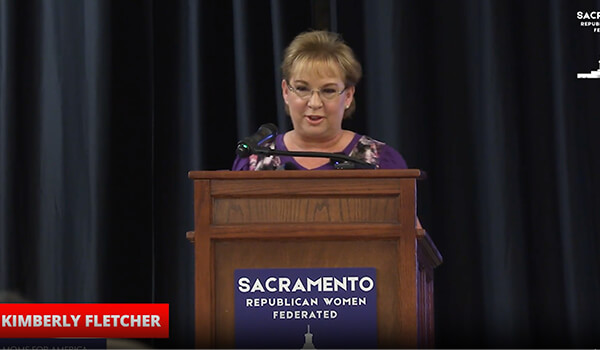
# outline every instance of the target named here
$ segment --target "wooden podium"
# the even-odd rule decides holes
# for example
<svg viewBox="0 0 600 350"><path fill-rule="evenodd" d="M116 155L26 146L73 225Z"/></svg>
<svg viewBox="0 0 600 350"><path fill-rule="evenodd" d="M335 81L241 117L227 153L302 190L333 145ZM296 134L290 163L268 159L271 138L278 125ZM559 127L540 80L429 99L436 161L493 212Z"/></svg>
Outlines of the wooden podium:
<svg viewBox="0 0 600 350"><path fill-rule="evenodd" d="M264 268L375 267L377 276L377 335L379 348L401 348L434 347L433 269L442 262L442 257L425 231L416 228L416 181L424 176L421 170L406 170L263 171L191 171L188 177L194 181L194 202L195 218L194 231L187 234L188 239L193 242L195 254L195 335L197 348L235 348L234 323L234 270L244 268Z"/></svg>

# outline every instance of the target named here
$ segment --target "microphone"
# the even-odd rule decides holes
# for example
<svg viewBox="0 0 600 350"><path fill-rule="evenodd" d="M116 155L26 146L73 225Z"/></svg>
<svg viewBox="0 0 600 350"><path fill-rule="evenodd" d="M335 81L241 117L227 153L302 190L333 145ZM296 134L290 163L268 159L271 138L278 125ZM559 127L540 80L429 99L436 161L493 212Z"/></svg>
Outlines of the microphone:
<svg viewBox="0 0 600 350"><path fill-rule="evenodd" d="M278 128L275 124L271 123L267 123L260 126L254 134L247 137L239 141L237 145L236 152L237 155L242 158L246 158L252 154L255 148L259 146L265 142L275 137L278 132Z"/></svg>
<svg viewBox="0 0 600 350"><path fill-rule="evenodd" d="M295 157L314 157L329 158L335 169L375 169L376 166L365 161L353 158L342 153L309 152L307 151L286 151L274 149L267 147L261 147L262 144L274 138L278 133L278 127L274 124L268 123L260 126L254 134L243 139L238 142L236 150L236 154L241 158L246 158L253 154L259 154L267 156L277 155ZM297 168L293 163L286 164L279 167L278 170L296 170Z"/></svg>

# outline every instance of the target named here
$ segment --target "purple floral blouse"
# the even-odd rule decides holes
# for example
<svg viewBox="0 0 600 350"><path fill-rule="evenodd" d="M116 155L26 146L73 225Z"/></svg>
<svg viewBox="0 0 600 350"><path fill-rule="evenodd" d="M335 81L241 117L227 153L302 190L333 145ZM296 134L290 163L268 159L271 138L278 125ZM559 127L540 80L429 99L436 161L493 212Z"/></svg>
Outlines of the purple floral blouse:
<svg viewBox="0 0 600 350"><path fill-rule="evenodd" d="M363 135L355 134L352 140L343 151L345 155L362 160L370 164L374 164L377 169L406 169L407 165L402 155L393 148L384 143ZM231 170L274 170L279 169L285 164L290 163L295 168L301 170L307 170L295 161L294 157L284 156L274 156L252 155L247 158L242 158L236 157ZM283 150L288 151L283 141L284 134L278 134L274 141L263 144L263 146L273 149ZM330 162L312 170L333 170L334 166Z"/></svg>

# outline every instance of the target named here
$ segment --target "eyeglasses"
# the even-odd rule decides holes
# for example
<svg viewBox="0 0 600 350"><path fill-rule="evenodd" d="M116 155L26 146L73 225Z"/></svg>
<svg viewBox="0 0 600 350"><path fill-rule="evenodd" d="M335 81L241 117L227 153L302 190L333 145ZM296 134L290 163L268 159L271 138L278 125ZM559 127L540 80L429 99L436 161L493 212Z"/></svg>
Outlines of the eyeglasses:
<svg viewBox="0 0 600 350"><path fill-rule="evenodd" d="M297 87L293 87L286 79L288 89L294 93L299 97L304 100L308 100L312 96L313 92L317 92L321 99L332 100L341 95L347 88L347 87L341 90L337 88L332 87L328 87L321 89L312 89L312 90L307 87L303 85L298 85Z"/></svg>

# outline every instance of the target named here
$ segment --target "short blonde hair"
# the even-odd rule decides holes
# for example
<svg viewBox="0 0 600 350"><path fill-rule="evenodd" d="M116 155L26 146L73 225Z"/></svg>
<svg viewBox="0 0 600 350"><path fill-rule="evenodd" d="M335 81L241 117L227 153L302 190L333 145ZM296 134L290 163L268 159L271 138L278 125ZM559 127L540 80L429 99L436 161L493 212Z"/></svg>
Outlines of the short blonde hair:
<svg viewBox="0 0 600 350"><path fill-rule="evenodd" d="M352 49L343 41L339 34L326 31L310 31L302 33L295 37L288 47L285 49L283 61L281 65L282 76L288 83L292 75L300 69L317 68L317 70L324 65L332 70L340 73L346 87L356 86L362 77L362 68L355 56ZM353 114L356 108L355 103L355 99L353 98L350 107L344 111L344 119ZM286 111L289 115L289 109L286 104Z"/></svg>

